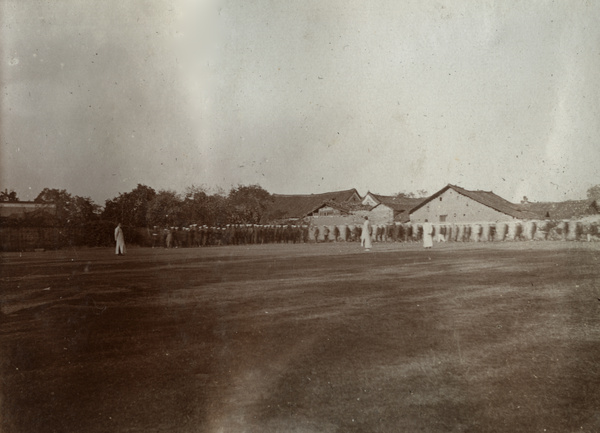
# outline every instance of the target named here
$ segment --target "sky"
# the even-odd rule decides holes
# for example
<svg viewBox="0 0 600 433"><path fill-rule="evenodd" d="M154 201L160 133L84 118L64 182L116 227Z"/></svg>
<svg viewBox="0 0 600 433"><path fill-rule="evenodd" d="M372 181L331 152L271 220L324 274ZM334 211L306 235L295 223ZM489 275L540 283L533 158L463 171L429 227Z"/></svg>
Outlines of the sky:
<svg viewBox="0 0 600 433"><path fill-rule="evenodd" d="M78 0L0 0L0 86L0 189L15 190L21 200L33 200L45 186L92 198L98 205L141 184L181 192L193 184L213 191L257 183L271 193L304 194L356 188L363 195L368 191L384 194L425 190L432 194L449 183L468 189L491 190L509 200L556 201L585 198L587 189L600 181L600 1L539 1L319 0L287 1L265 0L130 0L114 1Z"/></svg>

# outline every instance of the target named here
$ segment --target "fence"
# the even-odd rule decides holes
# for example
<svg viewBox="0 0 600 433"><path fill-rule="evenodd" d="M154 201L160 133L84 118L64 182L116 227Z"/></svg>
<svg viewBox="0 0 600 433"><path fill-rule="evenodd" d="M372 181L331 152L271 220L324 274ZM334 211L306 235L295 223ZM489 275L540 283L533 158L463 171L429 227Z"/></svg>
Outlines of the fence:
<svg viewBox="0 0 600 433"><path fill-rule="evenodd" d="M0 251L30 251L38 249L58 249L72 247L105 247L114 245L114 227L112 223L99 222L75 227L0 227ZM125 236L128 244L143 246L151 246L151 236L147 229L141 228L124 227Z"/></svg>

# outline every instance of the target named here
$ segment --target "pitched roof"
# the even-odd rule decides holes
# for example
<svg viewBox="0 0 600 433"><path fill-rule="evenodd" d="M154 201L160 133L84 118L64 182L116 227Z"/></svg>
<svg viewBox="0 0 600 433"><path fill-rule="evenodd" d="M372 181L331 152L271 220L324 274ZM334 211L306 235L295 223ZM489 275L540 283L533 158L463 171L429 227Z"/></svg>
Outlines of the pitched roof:
<svg viewBox="0 0 600 433"><path fill-rule="evenodd" d="M408 211L415 207L425 200L427 198L413 198L407 197L389 196L379 195L371 193L374 198L379 201L380 204L383 204L393 209L394 211L399 212Z"/></svg>
<svg viewBox="0 0 600 433"><path fill-rule="evenodd" d="M310 214L316 212L320 209L324 207L329 207L333 209L335 209L341 212L342 213L346 214L350 213L351 209L351 208L347 203L343 202L328 201L322 203L315 208L308 212L307 214Z"/></svg>
<svg viewBox="0 0 600 433"><path fill-rule="evenodd" d="M530 202L519 205L520 207L531 212L538 214L543 218L560 219L558 220L568 219L591 215L596 215L600 213L600 209L595 201L583 200L569 200L571 201L557 202Z"/></svg>
<svg viewBox="0 0 600 433"><path fill-rule="evenodd" d="M413 208L410 212L411 213L438 197L449 189L452 189L458 193L480 203L497 211L519 219L535 219L541 217L537 213L530 211L508 201L497 195L491 191L486 191L478 190L472 191L453 185L449 184Z"/></svg>
<svg viewBox="0 0 600 433"><path fill-rule="evenodd" d="M53 203L42 203L27 201L21 201L17 202L0 202L0 216L2 217L17 216L15 217L21 216L27 213L35 212L44 211L54 214L56 211L56 205Z"/></svg>
<svg viewBox="0 0 600 433"><path fill-rule="evenodd" d="M318 194L309 194L305 195L299 194L292 195L272 194L272 202L268 209L269 214L278 218L302 218L323 204L329 202L333 202L340 203L347 202L352 199L355 195L361 198L356 189L353 188L348 190L330 192Z"/></svg>
<svg viewBox="0 0 600 433"><path fill-rule="evenodd" d="M369 192L370 195L380 202L382 202L385 200L391 200L395 198L395 196L383 195L373 193Z"/></svg>

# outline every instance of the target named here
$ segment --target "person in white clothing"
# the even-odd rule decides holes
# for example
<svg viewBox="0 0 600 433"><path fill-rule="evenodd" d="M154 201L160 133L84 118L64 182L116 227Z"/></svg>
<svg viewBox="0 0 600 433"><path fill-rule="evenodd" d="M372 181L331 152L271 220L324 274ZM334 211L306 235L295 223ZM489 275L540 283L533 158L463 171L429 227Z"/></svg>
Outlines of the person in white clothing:
<svg viewBox="0 0 600 433"><path fill-rule="evenodd" d="M372 242L371 238L372 232L372 227L370 222L368 218L368 216L364 216L365 220L363 224L361 236L361 246L362 246L367 250L365 251L369 251L372 246Z"/></svg>
<svg viewBox="0 0 600 433"><path fill-rule="evenodd" d="M114 233L116 244L116 250L115 254L118 255L124 255L125 253L125 244L123 231L121 225L121 223L119 223L116 228Z"/></svg>
<svg viewBox="0 0 600 433"><path fill-rule="evenodd" d="M431 223L430 224L426 218L423 224L423 245L425 249L431 249L433 244L433 227Z"/></svg>

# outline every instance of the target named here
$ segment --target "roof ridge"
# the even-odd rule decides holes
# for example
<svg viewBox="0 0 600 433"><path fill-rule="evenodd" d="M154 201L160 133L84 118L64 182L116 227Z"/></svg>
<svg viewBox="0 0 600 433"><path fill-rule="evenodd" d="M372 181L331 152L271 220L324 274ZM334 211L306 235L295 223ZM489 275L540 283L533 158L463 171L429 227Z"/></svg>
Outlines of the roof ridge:
<svg viewBox="0 0 600 433"><path fill-rule="evenodd" d="M287 196L288 197L314 197L324 195L337 194L355 191L357 191L356 188L351 188L349 189L341 190L325 192L321 193L299 194L283 194L273 193L270 195L274 196L283 197Z"/></svg>

